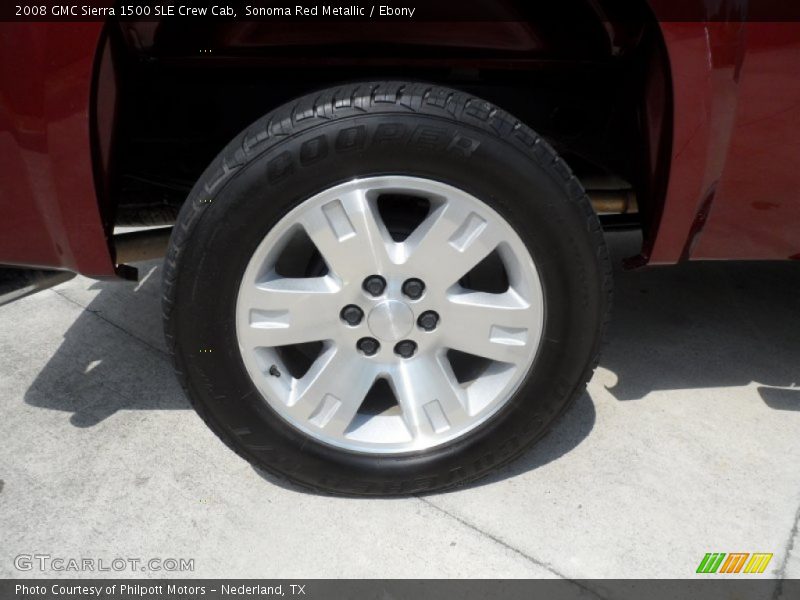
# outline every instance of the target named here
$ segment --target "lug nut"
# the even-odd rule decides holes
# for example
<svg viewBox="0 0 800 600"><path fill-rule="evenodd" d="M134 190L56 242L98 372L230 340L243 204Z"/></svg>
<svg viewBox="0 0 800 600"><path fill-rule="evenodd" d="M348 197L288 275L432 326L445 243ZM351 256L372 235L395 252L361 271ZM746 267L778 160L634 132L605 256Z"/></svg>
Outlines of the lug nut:
<svg viewBox="0 0 800 600"><path fill-rule="evenodd" d="M409 358L414 355L417 349L417 345L414 341L410 340L402 340L395 345L394 350L395 353L403 358Z"/></svg>
<svg viewBox="0 0 800 600"><path fill-rule="evenodd" d="M405 281L402 286L402 292L411 299L415 300L420 298L425 290L425 286L424 282L416 278L412 278Z"/></svg>
<svg viewBox="0 0 800 600"><path fill-rule="evenodd" d="M371 356L377 353L380 347L379 343L376 339L368 337L358 339L357 346L358 350L367 356Z"/></svg>
<svg viewBox="0 0 800 600"><path fill-rule="evenodd" d="M376 297L381 295L385 289L386 285L386 280L382 277L378 275L371 275L364 280L363 285L364 290L371 295Z"/></svg>
<svg viewBox="0 0 800 600"><path fill-rule="evenodd" d="M438 324L439 320L439 315L434 311L427 311L422 313L419 317L417 322L419 327L424 330L429 332L435 329Z"/></svg>
<svg viewBox="0 0 800 600"><path fill-rule="evenodd" d="M347 305L341 310L340 316L347 324L351 326L355 326L359 324L363 317L363 312L358 306L354 305Z"/></svg>

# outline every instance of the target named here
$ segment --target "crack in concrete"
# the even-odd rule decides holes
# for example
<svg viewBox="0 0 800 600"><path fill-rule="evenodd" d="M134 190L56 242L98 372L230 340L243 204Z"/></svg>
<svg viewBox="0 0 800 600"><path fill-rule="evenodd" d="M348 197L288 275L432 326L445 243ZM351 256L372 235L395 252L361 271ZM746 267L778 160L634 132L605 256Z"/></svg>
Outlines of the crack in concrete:
<svg viewBox="0 0 800 600"><path fill-rule="evenodd" d="M458 516L438 506L426 499L417 495L416 498L420 501L470 529L487 538L495 543L521 557L527 561L535 565L548 571L559 578L569 582L600 600L608 600L596 591L563 574L547 563L541 561L529 555L499 538L487 532L482 530L473 524Z"/></svg>
<svg viewBox="0 0 800 600"><path fill-rule="evenodd" d="M790 556L794 550L795 542L798 537L798 532L800 525L800 507L799 505L794 517L794 522L784 550L784 556L777 574L777 583L772 598L777 600L783 595L783 584L788 563Z"/></svg>
<svg viewBox="0 0 800 600"><path fill-rule="evenodd" d="M156 352L160 355L169 359L168 353L145 340L128 331L116 323L104 317L100 312L92 310L57 290L53 288L51 291L61 298L80 308L85 312L94 316L113 327L147 347L147 348Z"/></svg>

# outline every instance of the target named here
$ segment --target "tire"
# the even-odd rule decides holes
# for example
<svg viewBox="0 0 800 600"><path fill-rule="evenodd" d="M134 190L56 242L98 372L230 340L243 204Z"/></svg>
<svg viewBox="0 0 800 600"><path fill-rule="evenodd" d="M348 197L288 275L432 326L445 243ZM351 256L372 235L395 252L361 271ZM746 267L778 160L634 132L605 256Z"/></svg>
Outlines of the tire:
<svg viewBox="0 0 800 600"><path fill-rule="evenodd" d="M611 298L610 266L600 224L579 182L547 142L503 110L460 91L421 83L379 82L345 85L304 96L265 115L235 138L204 172L180 211L165 262L163 308L167 343L182 385L198 413L226 444L257 467L310 489L349 495L399 495L440 490L473 481L515 458L541 438L584 388L596 365ZM380 435L337 429L336 438L282 413L285 407L264 389L282 390L297 379L279 359L283 346L265 350L245 348L255 314L277 337L284 313L290 323L310 294L281 312L247 310L250 281L265 281L267 265L274 271L300 268L303 277L342 282L356 302L364 302L361 334L383 333L379 356L401 370L422 362L426 340L472 335L482 326L450 319L452 302L443 303L440 326L429 339L418 323L407 331L420 345L412 358L391 357L388 348L396 342L394 326L415 303L402 295L393 274L384 293L398 295L398 302L372 298L352 280L331 273L328 258L297 258L301 253L282 249L291 242L266 243L267 236L290 235L292 215L318 214L312 199L345 197L355 182L367 182L381 190L378 202L394 210L392 227L403 230L403 220L416 211L417 197L384 193L398 182L455 195L441 201L470 211L469 238L483 220L502 229L504 287L519 284L541 301L539 322L530 311L525 327L492 328L492 342L525 347L529 361L509 362L516 385L479 397L491 406L474 426L469 416L429 423L408 404L419 379L413 379L399 412L376 413L393 428L384 452ZM361 346L326 342L306 357L311 366L327 351L368 360ZM334 313L318 322L321 337L332 327L355 340L356 333ZM338 391L316 408L314 415L351 400ZM432 298L453 298L433 290L444 285L445 268L427 283ZM351 254L337 264L357 272L361 255ZM450 285L446 294L469 288L469 275ZM476 367L477 378L506 369L501 359L495 372L488 366ZM404 427L428 445L406 442L399 431ZM341 371L355 389L361 371ZM447 432L463 421L464 432L448 440ZM426 199L428 212L410 230L432 214L435 200ZM443 268L433 256L421 268ZM410 233L391 231L390 236L401 240ZM278 269L283 260L302 264ZM274 257L254 262L259 253ZM323 209L339 206L327 199ZM304 317L316 322L309 308ZM399 386L392 375L389 389Z"/></svg>

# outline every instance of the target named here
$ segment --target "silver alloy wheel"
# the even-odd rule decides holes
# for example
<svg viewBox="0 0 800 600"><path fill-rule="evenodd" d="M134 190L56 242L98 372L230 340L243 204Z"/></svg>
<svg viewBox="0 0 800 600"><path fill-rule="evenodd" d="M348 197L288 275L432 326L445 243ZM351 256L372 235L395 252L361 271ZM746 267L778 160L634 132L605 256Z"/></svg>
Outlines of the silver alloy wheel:
<svg viewBox="0 0 800 600"><path fill-rule="evenodd" d="M236 309L237 338L242 359L253 382L269 406L294 427L321 442L347 450L371 454L394 454L423 451L460 437L485 422L511 399L532 365L542 336L544 313L542 286L531 254L511 225L488 205L462 190L433 180L402 176L382 176L354 180L328 189L296 206L272 228L251 257L239 287ZM428 216L402 241L395 241L378 212L378 198L389 193L426 199L429 203ZM278 275L278 260L299 230L304 231L321 255L328 270L320 276L288 277ZM467 289L459 281L494 251L500 259L508 280L507 290L497 293ZM321 341L320 350L305 373L293 378L280 348ZM383 378L395 396L396 404L377 411L360 410L372 386ZM449 356L455 351L483 359L482 368L467 380L456 376ZM410 279L421 280L425 289L416 300L403 293L403 284ZM369 276L381 276L386 287L375 297L363 285ZM354 326L345 320L343 309L355 305L364 316ZM421 325L420 315L433 312L438 318L431 331ZM379 346L373 354L360 340L377 340Z"/></svg>

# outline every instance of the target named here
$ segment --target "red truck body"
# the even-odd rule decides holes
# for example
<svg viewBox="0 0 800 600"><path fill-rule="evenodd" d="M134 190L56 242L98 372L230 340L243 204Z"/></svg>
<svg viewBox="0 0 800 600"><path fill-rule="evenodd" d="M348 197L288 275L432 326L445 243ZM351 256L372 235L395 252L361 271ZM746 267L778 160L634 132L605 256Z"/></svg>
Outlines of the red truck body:
<svg viewBox="0 0 800 600"><path fill-rule="evenodd" d="M96 55L103 24L98 22L79 23L6 23L0 26L0 51L4 57L13 56L25 48L25 69L16 61L0 60L0 87L3 93L0 108L0 202L3 214L0 224L0 264L65 269L96 277L114 276L114 267L100 215L95 176L95 159L91 131Z"/></svg>
<svg viewBox="0 0 800 600"><path fill-rule="evenodd" d="M661 165L664 178L639 264L667 264L696 259L800 259L800 30L800 23L718 22L660 22L660 27L668 56L669 76L667 102L655 93L648 114L662 114L667 143L666 164ZM25 48L25 69L16 61L0 60L0 264L75 271L93 277L114 277L117 272L108 230L101 215L104 177L112 137L114 77L104 72L101 44L104 22L6 23L0 25L0 52L5 56L17 55Z"/></svg>

